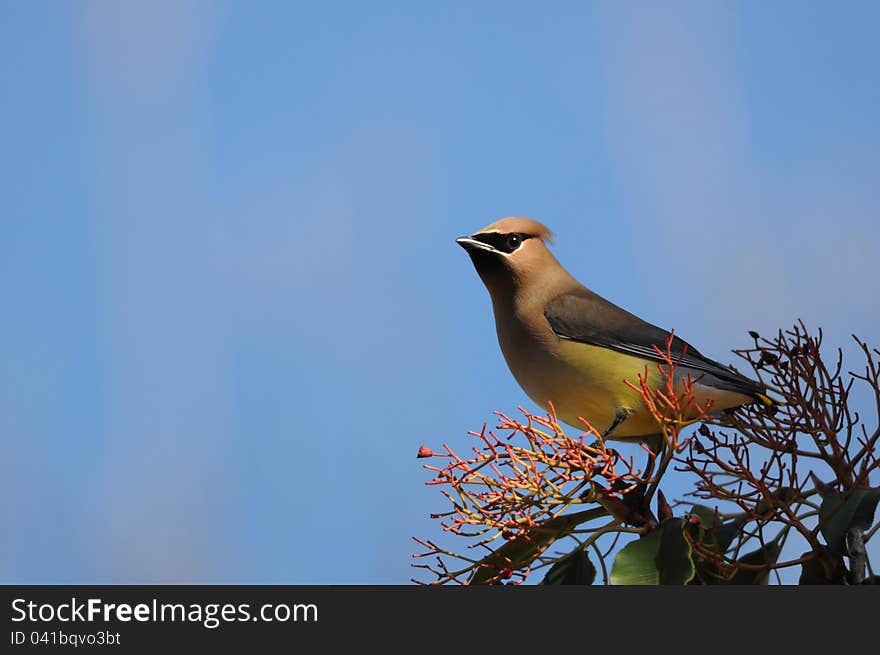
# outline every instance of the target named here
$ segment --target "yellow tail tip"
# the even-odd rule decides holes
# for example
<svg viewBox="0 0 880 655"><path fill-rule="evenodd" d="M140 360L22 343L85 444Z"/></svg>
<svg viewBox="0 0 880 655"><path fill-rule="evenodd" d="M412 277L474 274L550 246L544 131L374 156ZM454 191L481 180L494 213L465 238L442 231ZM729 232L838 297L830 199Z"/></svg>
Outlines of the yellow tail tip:
<svg viewBox="0 0 880 655"><path fill-rule="evenodd" d="M762 393L756 393L754 397L766 406L770 407L774 407L779 406L785 404Z"/></svg>

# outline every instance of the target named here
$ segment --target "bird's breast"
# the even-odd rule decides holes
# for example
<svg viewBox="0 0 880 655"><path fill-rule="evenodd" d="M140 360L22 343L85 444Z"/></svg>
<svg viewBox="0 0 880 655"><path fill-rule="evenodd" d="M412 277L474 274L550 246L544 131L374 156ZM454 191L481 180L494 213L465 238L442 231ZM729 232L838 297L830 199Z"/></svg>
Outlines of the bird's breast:
<svg viewBox="0 0 880 655"><path fill-rule="evenodd" d="M583 427L582 417L601 433L612 423L618 410L634 408L640 401L639 394L626 385L624 380L637 380L640 371L637 362L606 349L561 339L551 330L548 323L508 320L497 322L499 344L511 372L526 394L536 403L546 409L552 403L560 419L573 426ZM625 427L644 430L647 426L633 425Z"/></svg>

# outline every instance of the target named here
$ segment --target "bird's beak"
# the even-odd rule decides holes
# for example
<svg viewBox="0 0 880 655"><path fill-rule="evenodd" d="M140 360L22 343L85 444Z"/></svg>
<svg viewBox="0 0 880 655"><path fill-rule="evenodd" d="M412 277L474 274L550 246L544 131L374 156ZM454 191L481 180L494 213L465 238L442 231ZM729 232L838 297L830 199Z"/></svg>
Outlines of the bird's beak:
<svg viewBox="0 0 880 655"><path fill-rule="evenodd" d="M471 236L464 236L456 239L456 243L469 252L481 250L492 252L498 252L492 246L476 239Z"/></svg>

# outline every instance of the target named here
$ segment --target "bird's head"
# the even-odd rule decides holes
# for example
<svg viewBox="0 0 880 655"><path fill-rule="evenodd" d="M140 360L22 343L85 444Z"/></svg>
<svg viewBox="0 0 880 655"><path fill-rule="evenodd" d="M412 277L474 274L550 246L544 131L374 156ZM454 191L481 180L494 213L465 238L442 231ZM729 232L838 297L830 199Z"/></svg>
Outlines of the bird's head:
<svg viewBox="0 0 880 655"><path fill-rule="evenodd" d="M456 242L467 251L479 275L494 298L503 293L511 293L524 286L538 282L557 270L562 270L558 262L547 247L547 243L552 239L552 233L547 227L535 220L523 217L508 217L499 220L472 234L458 238Z"/></svg>

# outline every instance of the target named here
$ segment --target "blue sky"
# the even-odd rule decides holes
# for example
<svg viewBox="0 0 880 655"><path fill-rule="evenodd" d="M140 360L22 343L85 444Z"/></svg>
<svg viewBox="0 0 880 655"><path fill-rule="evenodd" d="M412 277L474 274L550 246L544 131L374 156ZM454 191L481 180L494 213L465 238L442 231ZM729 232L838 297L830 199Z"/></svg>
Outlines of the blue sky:
<svg viewBox="0 0 880 655"><path fill-rule="evenodd" d="M454 238L511 213L536 217L557 232L557 256L589 287L727 362L750 328L769 333L801 317L851 354L850 333L880 343L876 262L880 236L880 86L876 63L877 3L549 3L450 3L16 2L0 1L0 176L4 179L0 247L0 358L0 519L6 527L0 551L0 581L9 582L401 583L410 580L411 535L436 535L428 514L443 507L414 454L421 443L459 445L495 411L532 406L511 378L497 349L487 295Z"/></svg>

